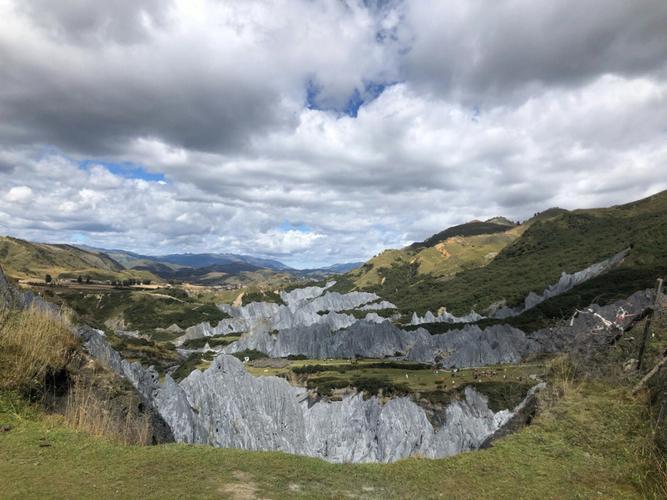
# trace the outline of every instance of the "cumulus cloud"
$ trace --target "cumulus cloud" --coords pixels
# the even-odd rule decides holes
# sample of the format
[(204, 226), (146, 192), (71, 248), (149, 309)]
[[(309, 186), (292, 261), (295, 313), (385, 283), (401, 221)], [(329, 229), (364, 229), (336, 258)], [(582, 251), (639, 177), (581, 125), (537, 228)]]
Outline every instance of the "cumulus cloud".
[(661, 0), (563, 2), (399, 1), (243, 1), (186, 0), (92, 3), (0, 0), (0, 16), (8, 21), (0, 32), (0, 64), (3, 69), (0, 105), (0, 231), (36, 240), (75, 241), (147, 252), (222, 251), (278, 257), (293, 265), (311, 266), (367, 258), (383, 248), (399, 246), (470, 219), (503, 215), (520, 220), (548, 206), (585, 207), (625, 202), (667, 188), (667, 6)]
[(33, 193), (31, 188), (27, 186), (15, 186), (10, 189), (5, 195), (5, 199), (10, 202), (24, 202), (30, 199)]
[(320, 234), (291, 229), (286, 231), (271, 230), (264, 233), (259, 234), (255, 241), (259, 247), (270, 253), (288, 255), (299, 251), (303, 251), (311, 248), (316, 241), (324, 236)]
[(530, 98), (534, 93), (549, 87), (574, 87), (608, 73), (631, 77), (639, 75), (664, 73), (667, 42), (667, 8), (662, 0), (642, 0), (631, 2), (616, 0), (507, 1), (459, 0), (450, 2), (406, 2), (402, 11), (405, 18), (405, 26), (400, 33), (410, 51), (403, 62), (410, 79), (432, 92), (465, 100), (475, 105)]

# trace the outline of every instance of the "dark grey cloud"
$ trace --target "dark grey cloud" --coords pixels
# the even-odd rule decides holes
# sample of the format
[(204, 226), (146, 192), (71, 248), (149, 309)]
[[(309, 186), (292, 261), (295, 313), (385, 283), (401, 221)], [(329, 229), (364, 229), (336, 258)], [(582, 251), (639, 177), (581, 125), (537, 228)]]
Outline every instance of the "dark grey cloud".
[(351, 3), (275, 2), (167, 2), (146, 0), (113, 2), (17, 2), (6, 4), (0, 13), (13, 21), (10, 29), (0, 35), (0, 63), (3, 68), (3, 84), (0, 88), (0, 142), (7, 144), (52, 144), (72, 154), (100, 156), (120, 152), (135, 138), (157, 138), (172, 145), (194, 150), (225, 152), (245, 150), (253, 138), (284, 127), (292, 127), (305, 102), (307, 81), (319, 81), (321, 99), (343, 104), (356, 89), (364, 89), (367, 81), (393, 77), (392, 54), (375, 37), (376, 9)]
[[(157, 137), (174, 145), (197, 150), (241, 149), (252, 136), (289, 122), (290, 116), (285, 114), (275, 90), (257, 86), (255, 82), (230, 78), (226, 81), (202, 80), (187, 74), (164, 74), (165, 83), (140, 79), (124, 71), (137, 69), (118, 67), (118, 73), (107, 74), (108, 68), (99, 73), (67, 73), (53, 75), (50, 68), (28, 67), (15, 70), (0, 89), (0, 135), (3, 142), (11, 144), (49, 144), (74, 153), (96, 157), (117, 153), (136, 137)], [(191, 74), (196, 76), (199, 72), (193, 69)]]
[(30, 18), (35, 25), (60, 41), (70, 43), (102, 43), (106, 42), (135, 43), (145, 40), (149, 36), (150, 27), (162, 25), (166, 20), (166, 13), (170, 7), (171, 0), (117, 0), (106, 2), (89, 2), (85, 0), (66, 0), (55, 2), (48, 0), (32, 0), (18, 4), (18, 9)]
[(606, 73), (633, 76), (664, 71), (667, 53), (667, 3), (661, 0), (623, 0), (501, 1), (468, 0), (451, 2), (409, 2), (403, 7), (407, 26), (401, 33), (409, 51), (404, 61), (407, 78), (438, 94), (459, 96), (472, 105), (497, 104), (512, 97), (526, 98), (543, 87), (576, 85)]
[[(630, 201), (667, 188), (667, 2), (651, 0), (525, 1), (345, 1), (279, 0), (216, 1), (28, 2), (0, 0), (0, 54), (0, 228), (7, 233), (38, 240), (86, 242), (103, 247), (123, 247), (141, 252), (228, 251), (284, 258), (288, 263), (307, 266), (367, 258), (382, 249), (422, 239), (452, 224), (499, 215), (521, 220), (548, 206), (591, 207)], [(89, 161), (139, 164), (147, 172), (164, 174), (164, 181), (145, 181)], [(366, 101), (351, 116), (345, 113), (353, 94)]]

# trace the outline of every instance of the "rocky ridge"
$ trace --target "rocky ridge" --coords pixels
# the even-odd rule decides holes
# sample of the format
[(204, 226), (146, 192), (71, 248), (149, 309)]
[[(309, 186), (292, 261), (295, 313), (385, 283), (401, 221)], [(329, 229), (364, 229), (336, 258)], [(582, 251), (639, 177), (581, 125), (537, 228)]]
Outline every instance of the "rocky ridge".
[(428, 323), (470, 323), (478, 321), (487, 317), (495, 319), (504, 319), (517, 316), (533, 308), (548, 299), (565, 293), (582, 283), (600, 275), (619, 265), (629, 252), (629, 249), (625, 249), (607, 259), (596, 263), (584, 269), (571, 274), (563, 272), (558, 282), (548, 286), (539, 294), (531, 292), (526, 296), (522, 305), (512, 308), (500, 304), (490, 309), (486, 316), (473, 311), (463, 317), (458, 317), (446, 311), (436, 315), (429, 310), (422, 318), (413, 312), (410, 325), (418, 325)]
[[(155, 370), (122, 359), (106, 342), (101, 332), (81, 326), (78, 332), (89, 352), (104, 365), (127, 378), (167, 424), (177, 442), (204, 444), (253, 450), (281, 451), (321, 458), (333, 462), (389, 462), (415, 455), (438, 458), (477, 448), (509, 422), (525, 403), (520, 404), (516, 409), (495, 412), (489, 409), (487, 398), (470, 387), (465, 388), (463, 399), (450, 403), (444, 410), (444, 426), (436, 428), (430, 423), (425, 411), (408, 397), (394, 398), (383, 404), (377, 396), (365, 399), (362, 394), (349, 396), (340, 401), (310, 401), (307, 389), (291, 386), (286, 380), (276, 377), (254, 377), (246, 372), (241, 362), (232, 356), (219, 355), (206, 371), (195, 370), (179, 384), (167, 375), (161, 384)], [(534, 392), (543, 386), (537, 385), (526, 398), (534, 398)]]
[(360, 309), (368, 312), (367, 320), (373, 322), (385, 321), (369, 311), (396, 308), (393, 304), (386, 301), (376, 302), (381, 298), (374, 293), (354, 292), (343, 294), (327, 291), (335, 282), (331, 282), (323, 287), (309, 287), (280, 293), (284, 304), (265, 302), (253, 302), (244, 306), (218, 305), (220, 309), (232, 317), (222, 320), (214, 327), (207, 322), (188, 328), (176, 343), (180, 345), (187, 340), (217, 335), (225, 335), (246, 332), (265, 333), (283, 329), (290, 329), (318, 325), (330, 332), (351, 326), (358, 320), (353, 315), (339, 312)]
[(650, 290), (637, 292), (628, 298), (605, 306), (593, 305), (576, 315), (566, 324), (526, 333), (521, 330), (505, 324), (494, 325), (483, 329), (476, 325), (466, 325), (460, 329), (432, 336), (427, 330), (420, 328), (414, 331), (406, 331), (388, 322), (374, 323), (364, 320), (355, 322), (348, 327), (332, 332), (326, 325), (318, 324), (290, 328), (273, 333), (264, 330), (246, 334), (224, 349), (224, 353), (234, 353), (250, 349), (260, 351), (271, 357), (286, 357), (292, 355), (300, 355), (315, 359), (364, 357), (377, 358), (390, 357), (425, 363), (434, 363), (446, 368), (476, 367), (495, 364), (516, 363), (534, 354), (559, 352), (570, 348), (590, 336), (590, 332), (606, 331), (617, 332), (625, 328), (650, 305), (652, 294)]

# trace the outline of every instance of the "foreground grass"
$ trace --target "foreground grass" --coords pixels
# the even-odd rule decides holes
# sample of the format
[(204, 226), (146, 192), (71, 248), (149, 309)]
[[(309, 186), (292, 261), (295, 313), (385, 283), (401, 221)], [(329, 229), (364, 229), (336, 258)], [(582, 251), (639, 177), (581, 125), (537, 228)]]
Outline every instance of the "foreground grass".
[(392, 464), (334, 465), (320, 460), (275, 453), (219, 449), (201, 446), (167, 445), (148, 447), (123, 446), (66, 429), (57, 418), (44, 416), (8, 393), (0, 393), (0, 426), (9, 425), (12, 430), (0, 433), (0, 489), (3, 497), (105, 498), (111, 496), (157, 498), (225, 496), (235, 498), (263, 497), (268, 498), (300, 497), (425, 498), (634, 498), (659, 496), (650, 440), (651, 430), (644, 403), (630, 398), (625, 390), (602, 385), (586, 384), (567, 391), (564, 397), (543, 411), (531, 426), (516, 434), (499, 441), (490, 449), (441, 460), (408, 459)]

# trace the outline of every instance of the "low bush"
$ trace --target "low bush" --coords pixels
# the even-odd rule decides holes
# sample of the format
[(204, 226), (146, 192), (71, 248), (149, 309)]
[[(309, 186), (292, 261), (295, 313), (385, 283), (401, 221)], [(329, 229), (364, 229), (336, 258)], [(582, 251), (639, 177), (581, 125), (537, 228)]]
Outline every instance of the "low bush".
[(284, 303), (280, 295), (272, 291), (263, 292), (260, 291), (256, 292), (247, 292), (243, 294), (242, 300), (243, 306), (253, 302), (268, 302), (275, 303), (280, 305), (284, 305)]
[(0, 388), (24, 390), (41, 390), (47, 376), (63, 370), (76, 346), (77, 342), (71, 331), (69, 320), (62, 314), (50, 313), (38, 308), (31, 308), (26, 310), (5, 310), (0, 316), (0, 369), (2, 373), (0, 380)]
[(358, 376), (348, 380), (331, 377), (319, 377), (307, 380), (307, 387), (312, 390), (316, 390), (321, 396), (331, 396), (334, 390), (350, 387), (354, 387), (359, 392), (363, 392), (366, 398), (377, 395), (392, 396), (408, 394), (411, 388), (404, 384), (395, 384), (385, 377), (376, 377)]
[(122, 444), (131, 445), (146, 445), (151, 443), (151, 415), (143, 411), (137, 401), (130, 402), (120, 405), (109, 396), (89, 382), (77, 381), (72, 387), (68, 394), (64, 417), (67, 426), (77, 431), (81, 431)]
[(221, 346), (225, 346), (230, 344), (235, 341), (238, 340), (238, 336), (211, 336), (209, 337), (203, 337), (194, 339), (190, 339), (184, 342), (182, 346), (187, 349), (198, 349), (203, 348), (207, 344), (211, 347)]
[(430, 369), (429, 365), (419, 363), (405, 362), (398, 362), (389, 361), (382, 362), (358, 364), (348, 363), (350, 364), (332, 365), (311, 364), (298, 367), (292, 367), (291, 371), (298, 375), (305, 374), (310, 374), (331, 371), (331, 372), (344, 373), (351, 370), (366, 369), (390, 369), (413, 370), (419, 370)]
[(268, 356), (264, 353), (260, 351), (250, 349), (242, 351), (231, 354), (242, 361), (247, 357), (248, 357), (250, 361), (254, 361), (252, 360), (267, 358)]
[(145, 366), (154, 366), (160, 373), (164, 373), (167, 369), (175, 365), (179, 360), (179, 356), (173, 344), (168, 342), (158, 342), (141, 338), (136, 338), (116, 335), (111, 332), (107, 332), (107, 339), (112, 347), (118, 351), (122, 356), (130, 361), (138, 361)]
[(205, 353), (191, 353), (186, 360), (173, 372), (172, 376), (176, 381), (180, 381), (185, 378), (200, 365), (205, 362), (211, 362), (215, 354), (211, 352)]

